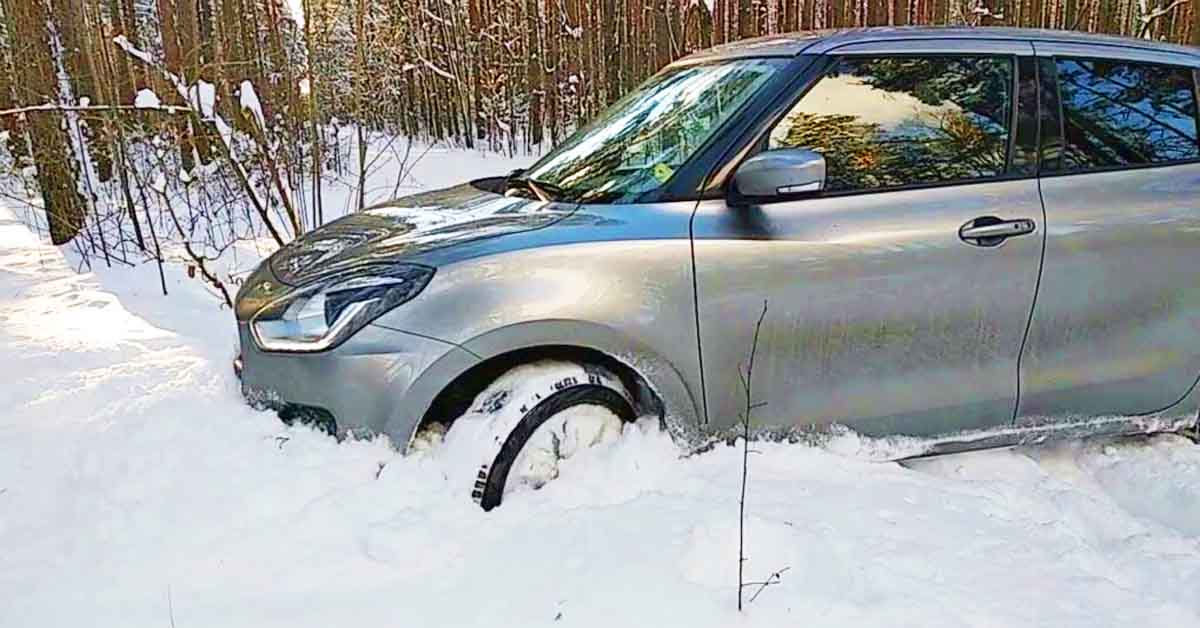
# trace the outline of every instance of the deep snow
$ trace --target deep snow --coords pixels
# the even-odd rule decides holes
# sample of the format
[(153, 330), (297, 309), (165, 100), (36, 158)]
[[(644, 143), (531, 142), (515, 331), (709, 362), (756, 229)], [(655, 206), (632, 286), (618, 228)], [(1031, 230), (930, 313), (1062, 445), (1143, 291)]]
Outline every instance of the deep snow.
[[(728, 446), (687, 458), (650, 421), (627, 427), (619, 441), (580, 453), (562, 464), (560, 477), (541, 490), (516, 493), (490, 514), (478, 510), (460, 480), (465, 461), (449, 446), (402, 458), (382, 440), (337, 442), (305, 427), (290, 428), (243, 405), (230, 366), (236, 344), (231, 313), (177, 266), (167, 267), (170, 298), (160, 296), (153, 266), (76, 274), (71, 260), (30, 232), (24, 211), (0, 207), (0, 605), (0, 626), (255, 626), (942, 626), (1200, 626), (1200, 447), (1173, 436), (986, 452), (902, 464), (873, 462), (801, 445), (754, 444), (748, 497), (747, 574), (756, 581), (786, 567), (781, 583), (766, 589), (741, 618), (735, 611), (739, 451)], [(430, 161), (428, 177), (440, 179), (454, 154)]]

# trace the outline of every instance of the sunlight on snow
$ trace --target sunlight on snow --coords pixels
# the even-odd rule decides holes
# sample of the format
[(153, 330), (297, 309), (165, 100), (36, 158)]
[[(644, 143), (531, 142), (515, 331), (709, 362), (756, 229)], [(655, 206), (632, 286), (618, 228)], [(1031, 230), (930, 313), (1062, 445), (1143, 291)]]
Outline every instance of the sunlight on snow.
[[(0, 250), (9, 252), (0, 254), (0, 275), (13, 275), (28, 279), (18, 294), (0, 294), (0, 324), (11, 334), (52, 348), (73, 350), (110, 348), (125, 343), (167, 337), (171, 334), (153, 326), (127, 311), (115, 296), (101, 291), (89, 275), (71, 272), (63, 254), (53, 246), (36, 243), (36, 237), (18, 221), (10, 209), (0, 207)], [(31, 248), (39, 252), (35, 257), (29, 254)]]

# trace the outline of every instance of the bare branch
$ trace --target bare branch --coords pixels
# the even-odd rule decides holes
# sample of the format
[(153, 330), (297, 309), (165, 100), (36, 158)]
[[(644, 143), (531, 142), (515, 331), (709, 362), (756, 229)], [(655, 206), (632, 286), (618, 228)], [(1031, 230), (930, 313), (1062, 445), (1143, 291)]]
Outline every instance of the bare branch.
[(771, 585), (779, 584), (782, 578), (782, 574), (788, 571), (791, 567), (786, 567), (772, 574), (764, 581), (751, 583), (747, 583), (743, 586), (751, 586), (758, 585), (759, 588), (757, 589), (748, 602), (754, 602), (761, 592)]
[(171, 114), (190, 114), (190, 109), (172, 105), (161, 105), (154, 107), (149, 107), (133, 105), (68, 105), (53, 103), (47, 103), (40, 105), (36, 105), (0, 110), (0, 117), (37, 113), (55, 113), (78, 112), (118, 112), (122, 111), (145, 112), (159, 112)]
[(768, 305), (764, 299), (762, 310), (755, 326), (749, 358), (745, 373), (739, 367), (738, 372), (745, 396), (745, 406), (741, 416), (742, 428), (743, 452), (741, 488), (739, 503), (739, 550), (738, 573), (738, 611), (743, 610), (743, 592), (745, 588), (744, 577), (745, 549), (745, 499), (748, 474), (748, 468), (750, 429), (750, 422), (752, 413), (756, 405), (752, 400), (752, 377), (761, 327), (767, 313)]

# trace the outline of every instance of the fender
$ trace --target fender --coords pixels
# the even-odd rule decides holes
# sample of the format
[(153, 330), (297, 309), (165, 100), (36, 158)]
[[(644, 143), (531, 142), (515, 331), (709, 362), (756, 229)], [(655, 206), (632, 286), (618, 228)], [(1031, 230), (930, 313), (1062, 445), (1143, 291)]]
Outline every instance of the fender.
[(598, 351), (624, 364), (645, 381), (662, 402), (665, 409), (664, 424), (674, 439), (682, 444), (696, 444), (701, 440), (700, 413), (695, 397), (676, 368), (668, 361), (642, 343), (610, 327), (592, 322), (567, 319), (546, 319), (518, 323), (494, 329), (469, 339), (437, 360), (419, 375), (385, 429), (395, 443), (410, 443), (423, 414), (444, 387), (472, 367), (482, 362), (514, 351), (554, 346), (576, 347)]

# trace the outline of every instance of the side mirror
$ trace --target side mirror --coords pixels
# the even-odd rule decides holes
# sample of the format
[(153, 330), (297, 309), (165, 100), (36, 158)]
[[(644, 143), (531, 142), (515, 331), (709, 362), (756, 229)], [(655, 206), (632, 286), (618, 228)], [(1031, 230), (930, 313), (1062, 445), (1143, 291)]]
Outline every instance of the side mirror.
[(808, 192), (820, 191), (824, 186), (826, 174), (826, 164), (823, 155), (809, 149), (785, 148), (765, 151), (748, 159), (740, 165), (734, 176), (735, 191), (743, 197), (758, 199), (770, 199)]

